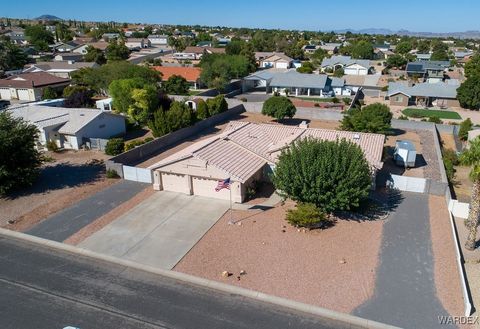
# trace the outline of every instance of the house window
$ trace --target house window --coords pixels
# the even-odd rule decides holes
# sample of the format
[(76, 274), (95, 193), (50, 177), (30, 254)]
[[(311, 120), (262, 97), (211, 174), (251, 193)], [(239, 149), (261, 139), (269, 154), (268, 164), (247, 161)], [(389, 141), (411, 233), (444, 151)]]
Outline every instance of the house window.
[(101, 124), (100, 126), (99, 124), (99, 128), (105, 128), (106, 125), (105, 124)]
[(399, 95), (397, 96), (395, 96), (395, 102), (402, 102), (403, 100), (403, 96)]

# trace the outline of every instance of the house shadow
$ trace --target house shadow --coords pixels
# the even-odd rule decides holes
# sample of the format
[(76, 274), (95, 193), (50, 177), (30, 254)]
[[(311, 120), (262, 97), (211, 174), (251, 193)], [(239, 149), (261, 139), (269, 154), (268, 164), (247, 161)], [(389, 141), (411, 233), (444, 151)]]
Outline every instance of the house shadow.
[(94, 164), (82, 164), (60, 163), (54, 165), (46, 166), (41, 169), (39, 176), (32, 186), (13, 191), (5, 196), (5, 199), (14, 199), (28, 195), (45, 193), (49, 191), (56, 190), (78, 186), (95, 182), (102, 177), (105, 172), (105, 167), (102, 163)]
[(406, 132), (405, 130), (396, 128), (391, 128), (388, 134), (388, 136), (397, 136), (405, 134)]
[(308, 119), (290, 118), (286, 118), (284, 119), (278, 121), (278, 122), (284, 125), (295, 126), (299, 126), (302, 122), (306, 122), (308, 124), (312, 121)]

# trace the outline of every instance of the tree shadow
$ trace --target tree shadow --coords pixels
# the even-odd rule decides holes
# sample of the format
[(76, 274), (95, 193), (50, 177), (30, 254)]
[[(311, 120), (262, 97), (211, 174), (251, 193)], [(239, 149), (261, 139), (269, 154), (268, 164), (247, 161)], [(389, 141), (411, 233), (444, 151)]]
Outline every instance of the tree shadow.
[(406, 133), (406, 131), (401, 129), (395, 128), (391, 128), (388, 134), (388, 136), (397, 136), (402, 135)]
[(58, 164), (46, 166), (41, 169), (39, 176), (32, 186), (13, 191), (3, 198), (12, 200), (20, 197), (35, 194), (39, 194), (54, 190), (69, 188), (86, 184), (92, 183), (100, 179), (105, 172), (105, 167), (102, 163), (84, 164), (58, 163)]

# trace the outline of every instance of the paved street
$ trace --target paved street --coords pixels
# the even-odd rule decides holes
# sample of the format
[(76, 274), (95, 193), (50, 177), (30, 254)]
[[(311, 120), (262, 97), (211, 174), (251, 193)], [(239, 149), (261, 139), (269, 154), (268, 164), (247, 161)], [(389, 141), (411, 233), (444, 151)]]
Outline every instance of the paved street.
[(344, 328), (344, 325), (251, 300), (246, 298), (181, 283), (177, 281), (112, 264), (97, 261), (57, 251), (9, 238), (0, 237), (0, 290), (0, 328), (5, 329), (60, 329), (67, 325), (79, 327), (83, 329), (98, 328), (106, 329), (131, 328), (249, 328)]
[(374, 297), (353, 311), (355, 315), (406, 328), (439, 328), (438, 316), (448, 315), (437, 297), (434, 280), (432, 247), (430, 233), (428, 195), (414, 193), (402, 192), (404, 198), (398, 207), (385, 223), (379, 264)]
[(126, 180), (123, 180), (87, 198), (82, 200), (70, 207), (58, 212), (32, 228), (25, 233), (52, 240), (61, 242), (68, 238), (79, 230), (131, 198), (141, 191), (149, 185)]
[(229, 201), (187, 195), (173, 192), (160, 191), (155, 193), (134, 208), (82, 242), (79, 247), (101, 253), (134, 261), (143, 264), (166, 269), (172, 269), (180, 260), (216, 222), (229, 208)]

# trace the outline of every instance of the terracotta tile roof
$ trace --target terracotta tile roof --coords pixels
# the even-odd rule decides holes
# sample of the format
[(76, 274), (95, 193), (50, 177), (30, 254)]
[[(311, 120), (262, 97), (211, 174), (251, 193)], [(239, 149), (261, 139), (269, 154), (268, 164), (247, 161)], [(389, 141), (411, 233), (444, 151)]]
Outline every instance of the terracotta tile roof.
[(191, 82), (195, 82), (200, 78), (201, 70), (200, 68), (194, 67), (178, 67), (156, 66), (151, 67), (157, 71), (162, 73), (162, 80), (169, 80), (167, 79), (174, 75), (178, 75), (184, 77), (187, 81)]
[(296, 140), (309, 137), (332, 141), (345, 139), (359, 145), (365, 155), (367, 161), (373, 168), (380, 169), (382, 165), (382, 154), (385, 136), (379, 134), (361, 133), (322, 129), (304, 128), (280, 125), (247, 123), (243, 122), (231, 121), (222, 133), (191, 145), (175, 154), (149, 167), (154, 170), (175, 162), (194, 157), (202, 160), (230, 174), (234, 180), (245, 182), (263, 166), (268, 163), (275, 163), (282, 150)]
[(62, 78), (43, 72), (34, 72), (30, 73), (23, 73), (18, 75), (14, 75), (9, 77), (5, 79), (0, 79), (0, 87), (25, 88), (40, 87), (59, 84), (66, 83), (70, 82), (70, 79)]

